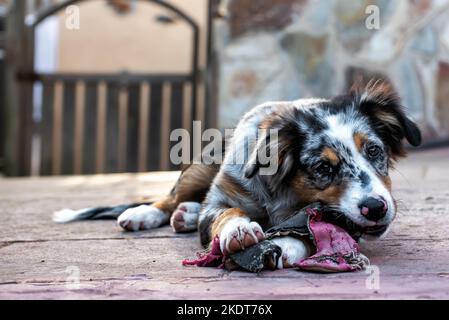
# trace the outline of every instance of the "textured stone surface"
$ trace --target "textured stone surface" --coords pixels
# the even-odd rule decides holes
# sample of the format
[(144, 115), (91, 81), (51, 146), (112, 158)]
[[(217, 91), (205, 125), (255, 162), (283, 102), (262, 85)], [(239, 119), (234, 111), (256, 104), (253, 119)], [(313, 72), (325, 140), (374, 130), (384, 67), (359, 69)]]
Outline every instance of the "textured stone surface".
[(438, 48), (438, 41), (437, 34), (434, 29), (430, 24), (422, 30), (417, 34), (416, 38), (412, 40), (412, 46), (414, 51), (420, 54), (424, 55), (428, 58), (432, 58), (437, 54)]
[(442, 43), (446, 50), (449, 50), (449, 21), (442, 29), (443, 31), (441, 35), (441, 39)]
[(391, 73), (395, 78), (395, 82), (397, 90), (402, 99), (402, 104), (407, 107), (408, 112), (418, 120), (424, 119), (422, 116), (423, 112), (423, 105), (425, 105), (424, 88), (422, 82), (424, 79), (421, 78), (414, 58), (410, 56), (409, 57), (405, 57), (399, 61), (390, 69)]
[(294, 71), (294, 66), (285, 53), (281, 50), (276, 37), (267, 33), (259, 33), (258, 35), (247, 37), (241, 37), (225, 48), (222, 58), (223, 63), (220, 74), (220, 106), (220, 114), (221, 126), (227, 128), (233, 128), (242, 115), (242, 114), (256, 105), (267, 101), (297, 99), (301, 94), (301, 87), (298, 80), (298, 76)]
[(309, 0), (308, 5), (303, 6), (301, 11), (298, 12), (296, 16), (294, 16), (292, 26), (299, 25), (303, 28), (307, 29), (311, 33), (316, 35), (321, 34), (328, 33), (333, 27), (333, 5), (331, 5), (326, 1), (316, 1), (310, 2)]
[(297, 71), (303, 82), (308, 84), (308, 87), (312, 96), (325, 97), (331, 97), (334, 93), (333, 88), (334, 80), (334, 74), (332, 66), (332, 53), (329, 44), (327, 35), (319, 36), (312, 36), (301, 31), (291, 30), (284, 35), (281, 41), (281, 45), (289, 55), (295, 66)]
[(253, 0), (247, 1), (235, 0), (231, 0), (229, 4), (229, 16), (231, 35), (235, 37), (245, 34), (247, 32), (251, 32), (277, 30), (281, 29), (291, 23), (294, 10), (304, 2), (304, 0), (277, 0), (274, 6), (272, 0)]
[[(157, 198), (169, 191), (178, 173), (157, 173), (133, 175), (115, 175), (84, 177), (0, 180), (0, 214), (2, 221), (0, 232), (0, 299), (118, 299), (122, 298), (145, 299), (233, 299), (373, 299), (388, 298), (449, 299), (449, 241), (447, 227), (449, 218), (449, 148), (419, 153), (412, 153), (410, 158), (402, 162), (392, 174), (395, 197), (398, 201), (399, 212), (389, 234), (382, 240), (362, 243), (362, 250), (370, 259), (375, 268), (373, 272), (379, 275), (379, 288), (373, 287), (371, 273), (320, 274), (285, 270), (256, 274), (223, 271), (211, 268), (183, 267), (180, 262), (183, 258), (194, 256), (200, 245), (196, 234), (176, 235), (167, 227), (145, 232), (131, 233), (122, 232), (113, 221), (77, 222), (65, 225), (54, 225), (50, 219), (52, 211), (67, 206), (75, 208), (129, 202), (144, 195)], [(73, 282), (78, 273), (80, 282)]]
[(377, 30), (367, 28), (365, 23), (368, 16), (365, 11), (368, 5), (376, 5), (379, 9), (380, 27), (382, 28), (386, 22), (387, 19), (394, 10), (390, 8), (395, 6), (394, 1), (382, 0), (375, 1), (371, 0), (352, 1), (336, 0), (335, 10), (336, 24), (336, 31), (338, 39), (342, 47), (349, 52), (354, 53), (361, 49), (365, 42), (369, 40), (376, 32)]
[[(260, 97), (265, 96), (267, 100), (288, 99), (292, 96), (300, 98), (313, 96), (326, 97), (342, 93), (348, 86), (348, 68), (363, 69), (365, 74), (379, 75), (388, 79), (397, 90), (404, 104), (423, 130), (423, 137), (426, 142), (436, 138), (449, 139), (449, 132), (445, 100), (445, 81), (441, 77), (441, 63), (449, 63), (449, 0), (428, 0), (398, 1), (381, 0), (283, 1), (270, 0), (256, 1), (233, 1), (229, 2), (230, 19), (221, 21), (222, 26), (227, 24), (229, 33), (239, 35), (234, 37), (227, 37), (225, 31), (220, 41), (223, 48), (220, 60), (220, 72), (225, 75), (220, 79), (220, 114), (219, 121), (221, 128), (235, 125), (241, 113), (251, 107), (252, 103), (261, 101)], [(270, 85), (268, 90), (251, 90), (265, 87), (255, 85), (260, 77), (248, 71), (254, 68), (263, 73), (257, 51), (267, 52), (259, 36), (272, 39), (268, 42), (277, 53), (264, 54), (266, 69), (273, 72), (272, 66), (282, 66), (281, 72), (288, 72), (288, 77), (281, 76), (271, 78), (280, 83)], [(373, 11), (367, 9), (369, 5), (379, 9), (379, 28), (369, 28)], [(241, 67), (242, 73), (235, 76), (228, 77), (228, 71)], [(299, 87), (295, 95), (285, 91), (293, 84)], [(239, 84), (238, 90), (229, 90), (229, 82)], [(232, 50), (240, 51), (238, 55), (233, 55)], [(242, 45), (241, 37), (246, 39)], [(291, 70), (284, 70), (293, 66)]]

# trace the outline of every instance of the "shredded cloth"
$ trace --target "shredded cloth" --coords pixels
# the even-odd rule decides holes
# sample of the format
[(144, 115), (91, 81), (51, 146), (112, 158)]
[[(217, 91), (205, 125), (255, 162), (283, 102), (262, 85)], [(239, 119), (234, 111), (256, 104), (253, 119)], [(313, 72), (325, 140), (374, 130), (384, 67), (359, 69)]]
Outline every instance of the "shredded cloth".
[(220, 243), (219, 238), (217, 235), (213, 240), (211, 244), (210, 249), (206, 252), (202, 253), (202, 252), (197, 253), (197, 259), (191, 260), (184, 259), (182, 262), (183, 265), (196, 265), (200, 267), (213, 267), (224, 268), (225, 258), (220, 248)]
[(359, 247), (357, 243), (345, 230), (338, 226), (331, 223), (324, 222), (322, 219), (322, 214), (316, 210), (312, 209), (307, 209), (306, 213), (309, 217), (309, 227), (316, 249), (315, 254), (294, 264), (301, 269), (326, 272), (339, 272), (361, 270), (369, 263), (368, 259), (360, 253)]
[(263, 241), (242, 251), (233, 254), (229, 256), (224, 256), (221, 250), (219, 238), (217, 235), (212, 242), (209, 251), (197, 253), (197, 259), (191, 260), (183, 260), (182, 265), (196, 265), (200, 267), (214, 267), (223, 268), (230, 270), (243, 269), (252, 272), (258, 272), (264, 269), (275, 269), (277, 260), (281, 255), (281, 248), (273, 243), (272, 241)]
[(314, 204), (301, 210), (294, 216), (266, 231), (266, 239), (242, 251), (229, 255), (223, 255), (220, 248), (218, 235), (214, 238), (208, 251), (199, 254), (197, 259), (181, 261), (183, 265), (196, 265), (202, 267), (216, 267), (230, 270), (241, 269), (251, 272), (259, 272), (265, 269), (275, 270), (282, 253), (281, 248), (274, 243), (271, 239), (282, 236), (290, 236), (299, 238), (304, 241), (312, 243), (315, 254), (294, 263), (293, 267), (304, 270), (322, 272), (341, 272), (361, 270), (370, 262), (360, 251), (359, 246), (353, 238), (359, 236), (355, 233), (350, 234), (341, 227), (323, 219), (323, 207), (319, 204)]

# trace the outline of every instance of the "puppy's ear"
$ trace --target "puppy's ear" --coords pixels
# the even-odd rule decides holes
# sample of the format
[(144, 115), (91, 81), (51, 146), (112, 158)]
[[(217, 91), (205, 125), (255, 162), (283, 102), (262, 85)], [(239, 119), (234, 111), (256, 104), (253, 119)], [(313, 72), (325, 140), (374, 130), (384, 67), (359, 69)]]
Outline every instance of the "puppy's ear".
[(271, 168), (275, 171), (269, 170), (266, 174), (262, 173), (262, 175), (277, 175), (280, 179), (284, 178), (291, 168), (293, 163), (293, 157), (288, 151), (288, 147), (285, 140), (279, 138), (279, 132), (276, 128), (274, 133), (270, 130), (262, 130), (262, 133), (257, 141), (257, 143), (249, 157), (247, 164), (245, 165), (244, 174), (246, 178), (251, 178), (258, 174), (261, 169)]
[(409, 143), (413, 146), (419, 146), (421, 143), (421, 133), (417, 125), (407, 117), (401, 104), (398, 96), (391, 85), (384, 82), (376, 81), (370, 81), (362, 90), (353, 88), (353, 93), (358, 101), (360, 110), (363, 114), (367, 116), (374, 129), (379, 135), (385, 143), (389, 146), (393, 156), (404, 156), (405, 152), (402, 140), (406, 138)]
[(290, 125), (281, 117), (276, 115), (271, 118), (267, 119), (263, 125), (262, 133), (257, 141), (257, 143), (249, 157), (248, 161), (244, 169), (244, 174), (246, 178), (252, 178), (257, 174), (264, 179), (272, 190), (277, 190), (280, 185), (292, 171), (295, 164), (294, 155), (299, 154), (297, 150), (299, 146), (299, 140), (294, 138), (289, 133)]
[(267, 138), (266, 134), (265, 134), (258, 138), (258, 139), (251, 154), (250, 154), (246, 164), (245, 163), (244, 170), (244, 176), (249, 179), (254, 177), (258, 172), (261, 166), (261, 162), (258, 154), (262, 154), (263, 152), (267, 153), (268, 151)]

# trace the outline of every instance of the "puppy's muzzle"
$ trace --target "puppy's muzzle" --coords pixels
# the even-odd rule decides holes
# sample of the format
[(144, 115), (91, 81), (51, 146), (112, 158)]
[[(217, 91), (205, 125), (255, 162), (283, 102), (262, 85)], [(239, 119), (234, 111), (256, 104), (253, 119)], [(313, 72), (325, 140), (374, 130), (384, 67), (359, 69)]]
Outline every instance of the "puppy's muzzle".
[(381, 197), (366, 197), (359, 205), (360, 211), (363, 216), (369, 220), (374, 221), (378, 221), (385, 217), (388, 210), (388, 206), (386, 201)]

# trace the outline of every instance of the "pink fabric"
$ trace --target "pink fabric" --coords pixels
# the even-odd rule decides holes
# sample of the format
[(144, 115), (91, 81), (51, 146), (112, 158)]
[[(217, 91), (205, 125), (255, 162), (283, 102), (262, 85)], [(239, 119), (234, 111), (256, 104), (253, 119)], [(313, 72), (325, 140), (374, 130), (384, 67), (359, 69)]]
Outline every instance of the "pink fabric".
[(197, 253), (198, 259), (188, 260), (186, 259), (182, 261), (182, 265), (196, 265), (200, 267), (213, 267), (224, 268), (224, 256), (221, 251), (220, 246), (220, 241), (217, 235), (213, 240), (211, 244), (211, 248), (205, 253)]
[(344, 230), (338, 226), (322, 221), (322, 217), (320, 213), (313, 209), (306, 211), (310, 217), (309, 224), (309, 228), (313, 235), (316, 246), (316, 253), (312, 256), (301, 260), (296, 264), (299, 268), (308, 270), (336, 272), (341, 271), (351, 271), (359, 269), (358, 265), (351, 263), (351, 260), (359, 255), (359, 247), (355, 240)]
[[(313, 271), (330, 272), (340, 272), (360, 270), (363, 263), (359, 250), (359, 247), (355, 240), (344, 230), (338, 226), (326, 222), (322, 220), (321, 213), (314, 209), (309, 209), (305, 212), (309, 215), (309, 228), (313, 236), (316, 247), (316, 253), (312, 256), (298, 261), (294, 266), (301, 269)], [(183, 260), (182, 265), (195, 265), (201, 267), (213, 267), (224, 268), (224, 263), (226, 258), (221, 251), (219, 239), (217, 235), (212, 241), (210, 249), (204, 253), (198, 253), (198, 258), (191, 260)]]

